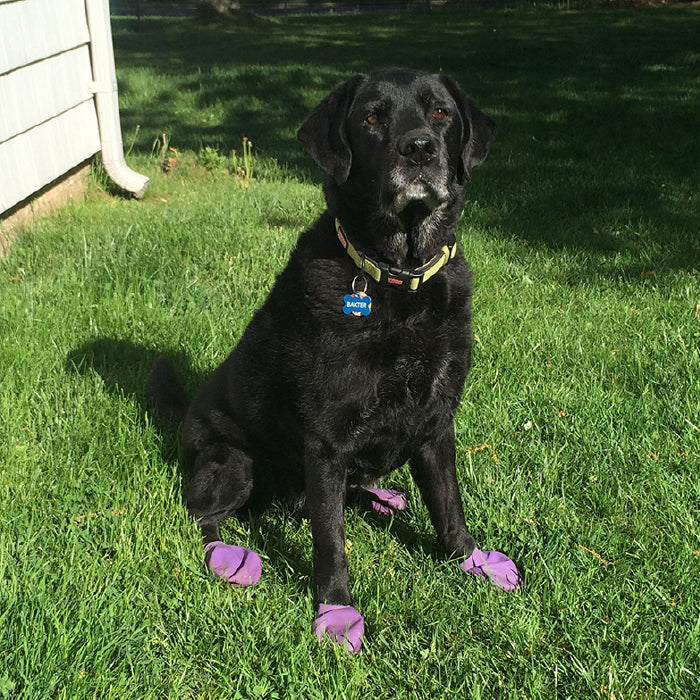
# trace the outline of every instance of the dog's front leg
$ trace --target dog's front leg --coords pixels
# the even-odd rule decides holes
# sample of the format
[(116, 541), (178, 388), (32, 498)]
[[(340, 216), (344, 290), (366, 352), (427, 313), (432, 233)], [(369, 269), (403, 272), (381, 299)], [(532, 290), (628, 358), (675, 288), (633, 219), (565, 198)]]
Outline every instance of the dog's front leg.
[(306, 467), (306, 502), (311, 524), (313, 544), (314, 573), (318, 602), (325, 603), (351, 605), (353, 601), (350, 590), (347, 557), (345, 551), (345, 536), (344, 517), (346, 470), (338, 464), (327, 462), (320, 464), (314, 460)]
[(347, 473), (347, 467), (329, 450), (323, 450), (309, 444), (305, 456), (306, 496), (307, 510), (311, 524), (313, 547), (314, 575), (319, 610), (313, 626), (317, 638), (329, 637), (338, 644), (344, 645), (348, 653), (354, 653), (360, 648), (364, 631), (363, 618), (353, 606), (345, 545), (344, 513)]
[(505, 590), (515, 590), (521, 586), (522, 578), (515, 564), (505, 555), (498, 551), (477, 549), (473, 536), (467, 530), (456, 474), (454, 428), (451, 424), (438, 439), (421, 447), (411, 459), (411, 471), (420, 489), (441, 543), (448, 554), (463, 558), (460, 567), (471, 574), (490, 581), (495, 585)]
[(449, 555), (468, 558), (475, 546), (475, 541), (467, 528), (456, 475), (455, 460), (455, 438), (453, 425), (450, 424), (432, 441), (419, 448), (410, 460), (411, 473), (420, 490), (441, 544)]

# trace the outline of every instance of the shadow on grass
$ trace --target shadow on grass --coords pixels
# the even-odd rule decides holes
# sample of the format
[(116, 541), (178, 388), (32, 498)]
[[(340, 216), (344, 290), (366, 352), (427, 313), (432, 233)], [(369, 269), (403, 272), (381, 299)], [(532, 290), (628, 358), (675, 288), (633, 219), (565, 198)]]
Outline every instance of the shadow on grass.
[[(162, 352), (141, 346), (128, 340), (105, 337), (99, 337), (70, 352), (66, 359), (66, 371), (82, 374), (95, 371), (102, 379), (104, 390), (108, 393), (134, 400), (138, 406), (142, 420), (154, 425), (163, 438), (162, 447), (162, 456), (165, 461), (180, 464), (179, 455), (179, 433), (178, 429), (162, 420), (149, 404), (145, 392), (147, 378), (155, 360), (165, 353), (172, 359), (186, 386), (195, 386), (204, 382), (204, 377), (194, 375), (184, 354), (170, 351)], [(185, 484), (188, 476), (180, 469)]]
[(698, 236), (698, 152), (696, 103), (698, 94), (696, 30), (700, 27), (700, 13), (673, 9), (567, 12), (553, 10), (502, 12), (491, 11), (435, 12), (430, 17), (414, 14), (289, 18), (269, 23), (265, 28), (198, 24), (190, 20), (152, 20), (136, 33), (128, 20), (114, 20), (125, 142), (140, 123), (142, 139), (136, 146), (147, 151), (156, 135), (166, 130), (174, 148), (197, 150), (207, 145), (225, 152), (239, 145), (242, 135), (252, 139), (257, 155), (273, 158), (295, 176), (319, 181), (320, 174), (295, 140), (296, 130), (316, 102), (335, 84), (352, 74), (394, 64), (453, 74), (499, 122), (499, 135), (488, 162), (474, 176), (474, 194), (484, 212), (479, 224), (499, 236), (513, 237), (556, 250), (566, 248), (591, 253), (588, 275), (609, 274), (635, 279), (647, 270), (700, 268)]

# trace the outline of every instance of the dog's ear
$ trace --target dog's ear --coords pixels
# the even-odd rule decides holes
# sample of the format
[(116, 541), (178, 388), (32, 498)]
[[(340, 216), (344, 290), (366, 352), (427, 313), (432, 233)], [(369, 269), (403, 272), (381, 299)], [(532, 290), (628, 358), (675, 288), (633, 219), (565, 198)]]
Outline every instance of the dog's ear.
[(459, 108), (463, 122), (462, 156), (461, 160), (463, 168), (462, 177), (468, 179), (473, 169), (483, 163), (489, 152), (496, 135), (497, 128), (495, 123), (488, 115), (484, 113), (454, 79), (445, 75), (440, 75), (439, 79), (447, 88)]
[(324, 172), (333, 177), (337, 184), (343, 184), (348, 178), (352, 162), (352, 154), (346, 131), (346, 118), (356, 90), (363, 76), (357, 75), (335, 87), (314, 109), (301, 126), (296, 136)]

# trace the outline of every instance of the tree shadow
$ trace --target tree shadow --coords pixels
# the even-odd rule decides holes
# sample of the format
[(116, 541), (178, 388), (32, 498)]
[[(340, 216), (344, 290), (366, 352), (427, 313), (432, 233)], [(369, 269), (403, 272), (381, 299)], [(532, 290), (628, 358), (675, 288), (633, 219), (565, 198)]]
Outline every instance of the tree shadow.
[[(696, 38), (687, 12), (659, 10), (652, 13), (621, 11), (568, 13), (551, 11), (509, 13), (471, 10), (434, 12), (430, 18), (417, 14), (315, 18), (291, 17), (263, 28), (198, 24), (190, 20), (153, 20), (140, 32), (131, 31), (126, 20), (113, 20), (125, 141), (140, 123), (144, 135), (168, 130), (173, 147), (197, 150), (206, 144), (225, 152), (237, 146), (244, 135), (252, 140), (257, 154), (277, 160), (291, 175), (319, 182), (321, 174), (296, 141), (295, 132), (311, 109), (333, 85), (352, 74), (395, 64), (454, 75), (497, 120), (500, 132), (488, 161), (475, 175), (471, 190), (481, 209), (480, 228), (553, 249), (570, 249), (592, 254), (583, 273), (589, 277), (609, 273), (635, 279), (648, 269), (699, 268), (698, 209), (700, 142), (696, 136)], [(148, 135), (136, 148), (148, 149)]]

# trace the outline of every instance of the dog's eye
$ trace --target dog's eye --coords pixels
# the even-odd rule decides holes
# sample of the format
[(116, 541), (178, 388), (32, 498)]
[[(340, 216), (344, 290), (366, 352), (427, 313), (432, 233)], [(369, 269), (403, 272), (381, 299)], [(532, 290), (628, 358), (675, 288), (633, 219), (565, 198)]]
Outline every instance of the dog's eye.
[(445, 119), (448, 115), (447, 111), (442, 108), (435, 108), (432, 113), (432, 119), (436, 121), (441, 121)]
[(379, 119), (378, 115), (374, 113), (369, 113), (365, 118), (365, 123), (371, 126), (375, 126), (379, 123)]

